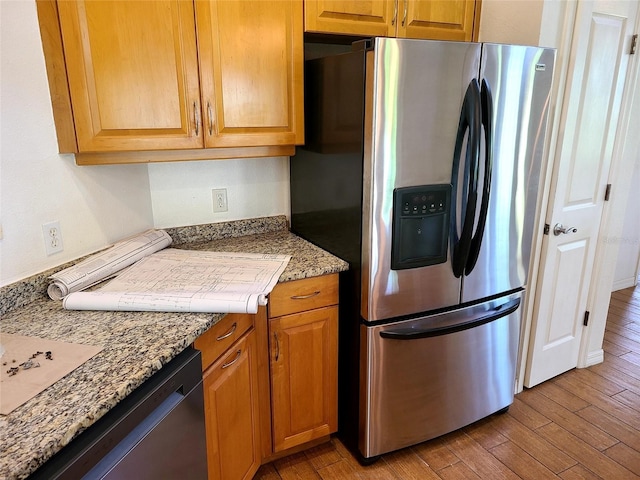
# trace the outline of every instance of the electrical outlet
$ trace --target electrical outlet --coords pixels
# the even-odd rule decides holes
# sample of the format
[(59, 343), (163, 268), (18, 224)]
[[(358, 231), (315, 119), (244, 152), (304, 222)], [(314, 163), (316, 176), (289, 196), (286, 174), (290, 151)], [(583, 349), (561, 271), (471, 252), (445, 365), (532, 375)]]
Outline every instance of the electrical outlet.
[(220, 212), (224, 212), (228, 211), (227, 194), (226, 189), (212, 189), (213, 203), (213, 212), (215, 213)]
[(63, 245), (62, 234), (60, 226), (59, 221), (54, 221), (42, 225), (42, 229), (45, 243), (45, 250), (47, 255), (51, 255), (57, 253), (62, 252), (64, 248)]

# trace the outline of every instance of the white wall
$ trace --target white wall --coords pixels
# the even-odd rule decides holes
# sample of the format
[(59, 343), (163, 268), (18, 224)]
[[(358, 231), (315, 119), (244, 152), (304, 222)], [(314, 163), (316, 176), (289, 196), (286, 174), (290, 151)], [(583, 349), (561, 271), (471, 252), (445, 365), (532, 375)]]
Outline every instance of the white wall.
[[(89, 167), (76, 167), (72, 155), (58, 155), (49, 93), (34, 0), (1, 0), (0, 5), (0, 220), (3, 229), (0, 244), (0, 285), (4, 285), (101, 248), (119, 239), (150, 227), (153, 223), (147, 166)], [(46, 257), (41, 224), (58, 219), (62, 232), (65, 251)]]
[[(48, 86), (34, 0), (0, 0), (0, 232), (0, 285), (5, 285), (107, 246), (118, 240), (151, 227), (163, 227), (223, 221), (271, 215), (289, 214), (288, 177), (288, 157), (275, 158), (171, 163), (164, 164), (79, 167), (75, 165), (73, 155), (58, 155)], [(65, 251), (46, 257), (41, 225), (54, 220), (60, 221)], [(228, 188), (229, 212), (222, 214), (212, 214), (211, 188)]]
[(619, 243), (619, 247), (615, 272), (614, 276), (613, 291), (634, 286), (638, 281), (638, 270), (640, 263), (640, 156), (635, 159), (635, 166), (632, 174), (631, 189), (627, 203), (625, 219), (622, 233), (620, 238), (610, 239)]
[(479, 41), (483, 42), (516, 44), (548, 47), (553, 45), (540, 45), (539, 42), (541, 25), (542, 11), (545, 2), (541, 0), (482, 0), (481, 17), (479, 32)]
[[(286, 214), (290, 213), (289, 192), (289, 157), (284, 157), (267, 158), (163, 163), (149, 164), (149, 175), (154, 223), (158, 228), (218, 222), (239, 219)], [(227, 189), (228, 211), (214, 213), (212, 194), (214, 188), (223, 188)]]

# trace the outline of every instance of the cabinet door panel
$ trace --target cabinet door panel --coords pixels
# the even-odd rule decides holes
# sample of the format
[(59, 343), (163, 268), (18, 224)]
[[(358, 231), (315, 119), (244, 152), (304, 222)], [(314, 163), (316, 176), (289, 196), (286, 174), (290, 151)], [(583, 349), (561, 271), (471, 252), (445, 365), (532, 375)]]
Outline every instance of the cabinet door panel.
[(333, 306), (282, 317), (270, 320), (270, 339), (272, 387), (272, 407), (274, 452), (278, 452), (336, 432), (337, 425), (337, 307)]
[(228, 480), (251, 479), (260, 466), (257, 388), (257, 362), (255, 336), (253, 330), (231, 347), (228, 352), (205, 372), (203, 381), (205, 400), (205, 419), (207, 423), (207, 440), (209, 479)]
[(415, 38), (468, 41), (472, 40), (476, 6), (477, 0), (314, 0), (305, 0), (305, 31), (312, 32), (359, 35), (364, 36), (383, 36), (405, 38)]
[[(472, 41), (475, 6), (475, 0), (403, 0), (398, 0), (402, 5), (402, 13), (398, 25), (398, 37), (448, 40), (467, 41)], [(405, 5), (406, 1), (406, 16), (404, 11)]]
[(86, 0), (58, 2), (58, 8), (79, 150), (83, 152), (133, 150), (201, 148), (203, 144), (201, 129), (197, 132), (196, 122), (200, 116), (199, 86), (193, 4), (178, 0), (162, 0), (147, 2)]
[(305, 32), (321, 32), (370, 36), (395, 36), (395, 26), (397, 22), (398, 8), (395, 0), (305, 0)]
[(303, 100), (302, 79), (303, 46), (302, 31), (302, 6), (300, 2), (251, 0), (237, 1), (216, 0), (212, 1), (196, 1), (198, 38), (201, 69), (202, 101), (205, 114), (205, 146), (212, 147), (279, 145), (303, 143), (302, 105)]

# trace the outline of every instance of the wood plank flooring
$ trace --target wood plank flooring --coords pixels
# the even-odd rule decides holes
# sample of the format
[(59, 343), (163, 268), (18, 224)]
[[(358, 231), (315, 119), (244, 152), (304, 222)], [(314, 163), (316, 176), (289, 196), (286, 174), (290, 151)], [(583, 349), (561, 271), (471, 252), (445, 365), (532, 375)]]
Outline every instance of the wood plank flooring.
[(289, 456), (261, 467), (253, 480), (348, 480), (511, 479), (596, 479), (615, 480), (640, 479), (640, 286), (613, 292), (604, 341), (605, 362), (585, 369), (575, 369), (517, 395), (507, 414), (495, 415), (461, 430), (418, 445), (385, 455), (373, 465), (362, 467), (335, 436), (329, 442), (301, 453)]

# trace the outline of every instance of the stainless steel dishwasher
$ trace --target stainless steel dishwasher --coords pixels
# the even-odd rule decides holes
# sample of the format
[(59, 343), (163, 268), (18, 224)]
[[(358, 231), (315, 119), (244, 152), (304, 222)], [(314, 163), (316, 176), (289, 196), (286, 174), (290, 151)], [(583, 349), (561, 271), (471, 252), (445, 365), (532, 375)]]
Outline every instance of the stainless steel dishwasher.
[(119, 479), (183, 479), (198, 480), (207, 478), (206, 444), (200, 351), (188, 347), (170, 362), (35, 472), (30, 479)]

